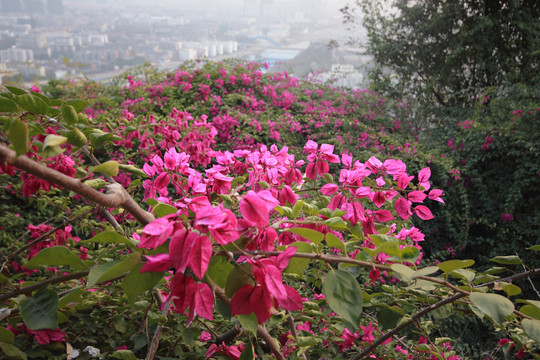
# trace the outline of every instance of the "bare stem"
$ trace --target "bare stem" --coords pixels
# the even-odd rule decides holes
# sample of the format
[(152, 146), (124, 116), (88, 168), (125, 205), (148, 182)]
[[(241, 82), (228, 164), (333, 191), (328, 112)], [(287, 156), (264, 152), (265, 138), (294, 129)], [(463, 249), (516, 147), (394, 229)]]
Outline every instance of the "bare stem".
[(36, 162), (23, 155), (17, 157), (15, 151), (8, 149), (5, 145), (0, 145), (0, 161), (6, 161), (10, 164), (24, 171), (32, 174), (47, 181), (73, 191), (82, 196), (95, 203), (109, 208), (116, 207), (122, 207), (136, 218), (143, 226), (154, 220), (154, 216), (141, 208), (120, 184), (112, 184), (107, 187), (107, 193), (102, 193), (88, 186), (76, 179), (50, 168)]

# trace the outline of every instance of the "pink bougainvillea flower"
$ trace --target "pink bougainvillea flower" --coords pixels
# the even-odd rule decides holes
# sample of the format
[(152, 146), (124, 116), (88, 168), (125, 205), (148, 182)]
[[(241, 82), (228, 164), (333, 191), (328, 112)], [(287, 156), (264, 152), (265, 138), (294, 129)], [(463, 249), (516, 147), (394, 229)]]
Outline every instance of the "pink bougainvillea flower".
[(138, 246), (142, 248), (147, 248), (154, 249), (163, 244), (172, 234), (174, 227), (172, 223), (168, 217), (163, 217), (154, 220), (148, 224), (144, 227), (141, 236), (141, 240)]
[(429, 220), (435, 218), (430, 210), (430, 209), (425, 206), (421, 205), (414, 207), (414, 212), (417, 216), (423, 220)]
[(422, 203), (427, 196), (423, 191), (413, 191), (408, 194), (408, 200), (410, 200), (412, 202)]
[(409, 203), (406, 199), (402, 198), (400, 198), (396, 201), (395, 205), (395, 209), (399, 217), (400, 217), (404, 220), (408, 220), (412, 214)]
[(374, 213), (375, 219), (379, 222), (386, 222), (390, 221), (394, 219), (394, 217), (390, 211), (386, 210), (379, 210)]
[(34, 335), (37, 342), (41, 345), (46, 345), (52, 342), (65, 342), (65, 332), (62, 332), (59, 327), (58, 329), (44, 329), (36, 331), (28, 329), (27, 330), (30, 334)]
[(336, 193), (339, 189), (338, 185), (332, 183), (328, 183), (328, 184), (323, 185), (320, 190), (323, 195), (330, 195)]
[(430, 168), (426, 167), (426, 168), (421, 169), (418, 175), (418, 177), (419, 185), (423, 187), (426, 191), (430, 189), (431, 185), (430, 186), (429, 180), (431, 176), (431, 172)]
[(141, 273), (146, 272), (154, 272), (165, 271), (171, 268), (173, 264), (169, 255), (170, 254), (157, 254), (150, 256), (146, 256), (146, 263), (142, 267), (140, 271)]
[(212, 253), (212, 243), (210, 239), (206, 236), (200, 236), (196, 233), (192, 240), (191, 240), (189, 236), (187, 237), (187, 241), (192, 241), (194, 243), (189, 257), (189, 267), (198, 278), (202, 279), (209, 265), (211, 259)]
[(169, 253), (172, 263), (177, 271), (184, 272), (189, 263), (190, 256), (195, 243), (195, 238), (197, 238), (198, 234), (191, 232), (188, 233), (188, 231), (184, 229), (180, 229), (175, 232), (170, 241), (169, 246)]
[(200, 336), (200, 341), (205, 342), (211, 339), (212, 337), (210, 333), (205, 331), (202, 331), (202, 332)]
[(406, 189), (412, 179), (414, 179), (414, 176), (409, 176), (405, 173), (403, 173), (399, 176), (398, 181), (398, 187), (401, 189)]
[(266, 205), (265, 201), (260, 197), (253, 191), (251, 190), (240, 200), (239, 205), (240, 211), (243, 217), (250, 222), (257, 226), (267, 226), (269, 221), (269, 214)]
[(354, 225), (360, 221), (365, 221), (366, 219), (365, 214), (365, 210), (360, 202), (355, 202), (351, 203), (347, 203), (345, 206), (345, 215), (343, 215), (344, 220), (348, 220)]
[(374, 282), (380, 277), (381, 273), (379, 269), (374, 268), (370, 270), (369, 275), (368, 275), (372, 283), (376, 283)]
[(383, 163), (378, 159), (374, 156), (371, 156), (365, 164), (373, 174), (377, 174), (379, 171), (383, 169)]
[(434, 200), (440, 202), (444, 204), (445, 203), (441, 196), (444, 195), (443, 191), (438, 189), (434, 189), (429, 192), (428, 197), (429, 199)]

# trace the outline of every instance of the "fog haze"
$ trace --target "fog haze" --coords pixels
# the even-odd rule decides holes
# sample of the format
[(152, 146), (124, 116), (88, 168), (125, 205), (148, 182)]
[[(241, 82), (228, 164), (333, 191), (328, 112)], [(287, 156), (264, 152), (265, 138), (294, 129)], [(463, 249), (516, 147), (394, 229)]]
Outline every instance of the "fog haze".
[(358, 73), (358, 65), (362, 63), (361, 52), (346, 43), (350, 35), (343, 24), (339, 9), (347, 4), (347, 0), (169, 0), (148, 1), (139, 0), (0, 0), (0, 77), (28, 81), (52, 78), (63, 78), (81, 75), (100, 80), (105, 79), (132, 67), (148, 62), (162, 69), (174, 68), (184, 61), (203, 59), (219, 61), (229, 58), (269, 63), (271, 71), (289, 71), (295, 75), (302, 77), (315, 72), (320, 74), (335, 71), (337, 67), (356, 74), (355, 83), (364, 76)]

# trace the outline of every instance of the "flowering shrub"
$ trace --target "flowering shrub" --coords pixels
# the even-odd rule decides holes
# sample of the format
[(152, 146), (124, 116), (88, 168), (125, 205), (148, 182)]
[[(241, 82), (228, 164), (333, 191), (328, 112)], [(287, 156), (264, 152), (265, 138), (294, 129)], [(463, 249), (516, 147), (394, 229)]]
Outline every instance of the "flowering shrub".
[[(198, 69), (168, 73), (164, 82), (153, 84), (128, 75), (123, 93), (125, 99), (121, 109), (105, 109), (99, 100), (86, 110), (86, 100), (52, 100), (36, 92), (8, 87), (0, 102), (5, 143), (0, 146), (0, 162), (6, 191), (54, 198), (67, 225), (57, 229), (48, 224), (31, 228), (30, 238), (49, 242), (41, 248), (12, 248), (2, 260), (2, 302), (7, 306), (0, 331), (0, 345), (8, 357), (23, 358), (36, 356), (73, 358), (83, 349), (115, 358), (157, 357), (298, 358), (409, 358), (458, 359), (455, 340), (440, 335), (436, 320), (471, 311), (507, 334), (518, 352), (535, 352), (539, 325), (537, 300), (510, 301), (522, 290), (512, 282), (538, 275), (538, 270), (530, 269), (504, 276), (504, 268), (473, 271), (474, 260), (449, 260), (437, 264), (424, 262), (424, 244), (431, 240), (412, 221), (431, 221), (437, 217), (429, 208), (449, 202), (444, 191), (433, 185), (431, 167), (423, 166), (413, 173), (401, 159), (386, 157), (396, 150), (412, 156), (416, 148), (409, 143), (390, 150), (373, 136), (362, 137), (380, 152), (363, 159), (348, 151), (338, 151), (352, 134), (325, 142), (324, 128), (373, 127), (384, 137), (384, 124), (367, 125), (378, 115), (373, 111), (343, 127), (333, 120), (375, 95), (357, 92), (352, 97), (333, 89), (324, 109), (313, 102), (324, 90), (301, 89), (298, 80), (284, 74), (263, 75), (255, 63), (209, 72), (209, 63)], [(292, 146), (263, 144), (281, 122), (293, 127), (288, 133), (280, 132), (279, 140), (296, 139)], [(226, 128), (234, 134), (234, 126), (250, 126), (245, 138), (231, 137), (225, 145), (219, 132)], [(270, 104), (278, 109), (285, 122), (260, 120)], [(525, 265), (519, 256), (500, 256), (491, 260), (508, 266)], [(172, 94), (194, 92), (194, 97), (171, 105)], [(46, 337), (57, 348), (42, 348)], [(255, 90), (268, 95), (266, 100), (254, 96)], [(249, 109), (243, 116), (237, 116), (238, 107)], [(396, 133), (406, 127), (392, 123)], [(40, 186), (22, 191), (37, 180)], [(25, 275), (17, 272), (23, 268), (31, 270)], [(35, 335), (37, 345), (27, 334)]]

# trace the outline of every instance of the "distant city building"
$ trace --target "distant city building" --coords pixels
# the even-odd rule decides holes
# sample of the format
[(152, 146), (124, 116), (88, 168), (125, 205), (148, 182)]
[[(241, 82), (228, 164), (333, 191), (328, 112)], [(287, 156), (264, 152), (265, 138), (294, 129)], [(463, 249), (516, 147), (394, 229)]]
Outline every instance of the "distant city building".
[(16, 39), (16, 47), (19, 48), (30, 49), (35, 50), (47, 47), (47, 40), (45, 36), (41, 34), (27, 34), (21, 36)]
[(179, 51), (179, 60), (182, 61), (186, 61), (193, 60), (197, 58), (197, 51), (193, 48), (184, 48), (180, 50)]
[(11, 49), (0, 50), (0, 63), (21, 62), (26, 62), (33, 61), (34, 57), (33, 55), (33, 51), (28, 49), (10, 48)]

